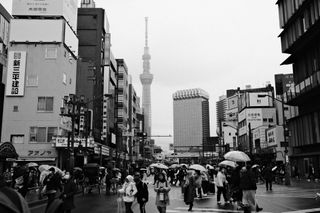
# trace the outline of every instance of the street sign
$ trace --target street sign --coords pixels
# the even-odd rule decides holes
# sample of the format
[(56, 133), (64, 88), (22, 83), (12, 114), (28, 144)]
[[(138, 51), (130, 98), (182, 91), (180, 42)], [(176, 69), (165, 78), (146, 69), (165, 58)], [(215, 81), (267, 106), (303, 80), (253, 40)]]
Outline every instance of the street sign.
[(288, 142), (280, 142), (280, 147), (288, 147)]

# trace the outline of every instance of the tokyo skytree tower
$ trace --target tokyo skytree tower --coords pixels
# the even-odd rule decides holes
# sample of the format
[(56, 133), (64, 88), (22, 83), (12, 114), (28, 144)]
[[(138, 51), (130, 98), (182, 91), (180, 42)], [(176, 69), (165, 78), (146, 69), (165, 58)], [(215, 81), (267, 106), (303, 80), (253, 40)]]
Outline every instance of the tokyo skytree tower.
[(151, 57), (149, 53), (148, 40), (148, 17), (145, 17), (145, 42), (144, 53), (142, 57), (143, 61), (143, 72), (140, 76), (140, 78), (143, 88), (142, 101), (142, 105), (144, 116), (144, 130), (150, 137), (151, 133), (151, 84), (153, 80), (153, 74), (150, 73), (150, 61)]

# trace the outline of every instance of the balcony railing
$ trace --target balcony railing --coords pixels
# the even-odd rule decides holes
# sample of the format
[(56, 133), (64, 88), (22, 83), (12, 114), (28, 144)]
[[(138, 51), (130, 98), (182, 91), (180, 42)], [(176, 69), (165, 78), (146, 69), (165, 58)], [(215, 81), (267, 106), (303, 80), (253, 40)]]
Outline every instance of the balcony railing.
[(292, 101), (300, 97), (314, 88), (319, 87), (320, 85), (320, 71), (317, 71), (312, 75), (307, 78), (301, 82), (299, 84), (295, 85), (294, 89), (287, 91), (284, 95), (284, 99), (287, 103)]

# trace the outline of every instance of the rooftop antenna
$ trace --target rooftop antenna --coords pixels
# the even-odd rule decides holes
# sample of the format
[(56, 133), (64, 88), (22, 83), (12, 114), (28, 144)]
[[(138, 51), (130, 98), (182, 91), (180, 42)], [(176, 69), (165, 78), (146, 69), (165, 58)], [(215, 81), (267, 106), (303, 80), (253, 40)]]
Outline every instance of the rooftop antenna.
[(145, 46), (148, 47), (148, 17), (145, 17)]

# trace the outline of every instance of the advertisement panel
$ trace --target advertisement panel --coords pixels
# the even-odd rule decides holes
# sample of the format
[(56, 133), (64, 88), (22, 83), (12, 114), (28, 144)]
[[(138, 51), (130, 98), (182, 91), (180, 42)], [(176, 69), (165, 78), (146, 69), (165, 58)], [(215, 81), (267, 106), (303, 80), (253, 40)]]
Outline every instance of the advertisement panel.
[[(257, 92), (255, 93), (249, 93), (249, 103), (251, 107), (259, 107), (272, 106), (272, 102), (273, 101), (269, 102), (270, 97), (266, 96), (269, 94), (266, 92)], [(262, 97), (259, 97), (260, 96)]]
[(63, 20), (46, 20), (26, 19), (12, 19), (10, 27), (10, 42), (63, 42)]
[(75, 32), (77, 28), (77, 0), (13, 0), (12, 7), (12, 15), (17, 16), (63, 16), (68, 23)]
[(65, 41), (64, 41), (68, 48), (72, 51), (76, 58), (78, 55), (78, 41), (79, 43), (77, 36), (75, 34), (67, 24), (66, 23), (65, 30)]
[(7, 78), (6, 89), (6, 96), (24, 96), (25, 75), (26, 63), (26, 52), (24, 51), (9, 51), (8, 58)]

